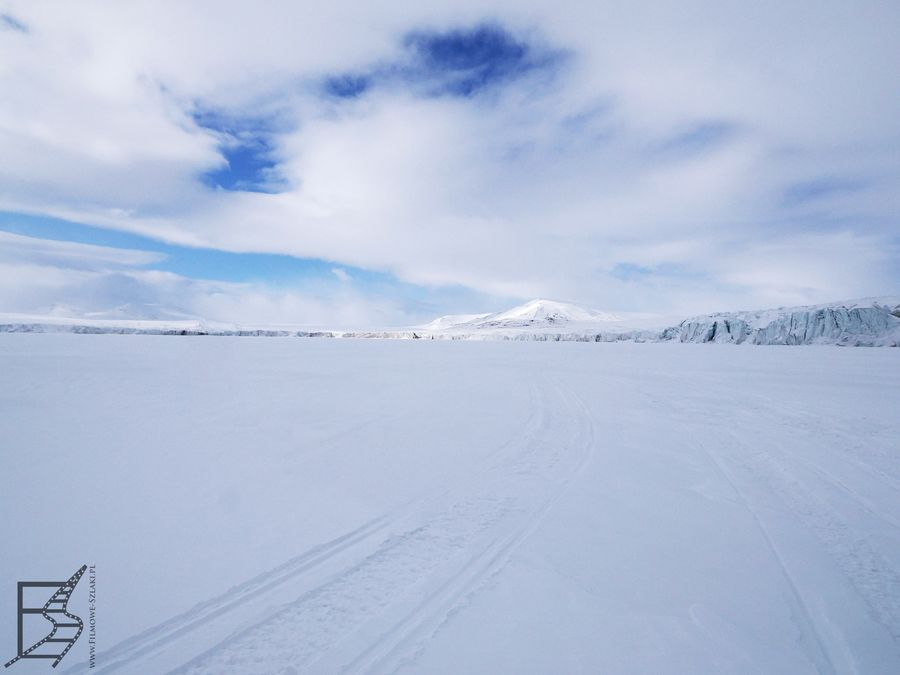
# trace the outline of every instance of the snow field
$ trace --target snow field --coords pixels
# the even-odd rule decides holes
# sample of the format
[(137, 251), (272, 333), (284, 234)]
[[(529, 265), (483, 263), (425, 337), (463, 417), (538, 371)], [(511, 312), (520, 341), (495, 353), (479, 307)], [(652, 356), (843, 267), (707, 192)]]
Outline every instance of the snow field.
[[(4, 551), (0, 587), (8, 607), (14, 607), (15, 580), (66, 575), (84, 562), (98, 566), (98, 672), (261, 673), (345, 672), (892, 673), (900, 669), (900, 439), (896, 402), (900, 373), (896, 351), (824, 347), (736, 349), (725, 345), (254, 339), (54, 334), (1, 336), (0, 434), (6, 487), (2, 494)], [(79, 642), (60, 667), (83, 671), (87, 647)], [(2, 612), (0, 634), (14, 635), (15, 612)]]

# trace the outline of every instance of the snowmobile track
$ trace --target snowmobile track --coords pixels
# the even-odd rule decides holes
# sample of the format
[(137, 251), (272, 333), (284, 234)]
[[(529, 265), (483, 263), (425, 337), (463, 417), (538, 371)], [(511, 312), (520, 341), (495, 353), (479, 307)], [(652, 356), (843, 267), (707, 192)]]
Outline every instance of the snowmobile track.
[(229, 671), (283, 673), (377, 672), (392, 669), (415, 656), (422, 644), (506, 565), (513, 551), (539, 524), (543, 516), (588, 463), (595, 442), (589, 418), (579, 398), (546, 381), (539, 388), (541, 403), (537, 424), (498, 454), (485, 470), (462, 486), (410, 507), (396, 518), (401, 531), (384, 539), (377, 549), (349, 568), (338, 571), (330, 580), (308, 591), (258, 623), (240, 631), (172, 672), (194, 675)]

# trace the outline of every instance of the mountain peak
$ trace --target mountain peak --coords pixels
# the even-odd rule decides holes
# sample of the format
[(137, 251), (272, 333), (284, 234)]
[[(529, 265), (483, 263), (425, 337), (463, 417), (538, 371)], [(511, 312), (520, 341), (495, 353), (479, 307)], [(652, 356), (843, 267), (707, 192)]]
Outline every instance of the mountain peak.
[(560, 301), (538, 298), (511, 309), (485, 318), (484, 321), (541, 323), (546, 324), (565, 324), (575, 322), (616, 321), (620, 318), (613, 314), (583, 307), (575, 304)]
[(504, 311), (484, 315), (454, 316), (441, 317), (427, 324), (426, 328), (437, 330), (447, 329), (530, 328), (546, 328), (561, 327), (570, 324), (595, 324), (621, 321), (621, 316), (561, 301), (538, 298)]

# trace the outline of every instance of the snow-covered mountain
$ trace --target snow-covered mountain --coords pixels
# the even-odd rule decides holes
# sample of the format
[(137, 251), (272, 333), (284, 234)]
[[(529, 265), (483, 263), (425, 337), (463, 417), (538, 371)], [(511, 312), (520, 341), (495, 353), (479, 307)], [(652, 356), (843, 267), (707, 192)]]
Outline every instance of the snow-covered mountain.
[(448, 315), (442, 316), (422, 326), (423, 329), (430, 330), (442, 330), (468, 324), (484, 318), (490, 316), (490, 314), (462, 314), (460, 315)]
[(626, 316), (582, 307), (574, 304), (544, 299), (536, 299), (526, 303), (501, 312), (478, 315), (461, 315), (441, 317), (422, 327), (429, 330), (477, 331), (502, 329), (555, 330), (581, 328), (608, 327), (612, 324), (622, 324)]
[(545, 326), (557, 327), (576, 323), (584, 324), (619, 322), (623, 319), (618, 315), (578, 306), (573, 304), (543, 299), (536, 299), (527, 303), (502, 312), (488, 315), (473, 322), (472, 327), (483, 328), (525, 328)]

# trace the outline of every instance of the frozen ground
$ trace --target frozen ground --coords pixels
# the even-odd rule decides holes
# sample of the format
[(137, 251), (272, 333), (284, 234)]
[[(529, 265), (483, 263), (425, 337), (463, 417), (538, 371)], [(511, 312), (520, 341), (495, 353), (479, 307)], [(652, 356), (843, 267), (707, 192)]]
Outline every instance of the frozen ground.
[[(900, 356), (898, 350), (674, 344), (321, 340), (48, 334), (0, 334), (0, 429), (3, 488), (0, 492), (0, 661), (15, 655), (15, 581), (68, 576), (83, 563), (97, 564), (97, 673), (137, 673), (678, 673), (896, 673), (900, 671)], [(88, 647), (83, 637), (58, 669), (82, 672)], [(47, 665), (19, 662), (9, 672), (47, 672)], [(84, 608), (82, 585), (71, 608)]]

